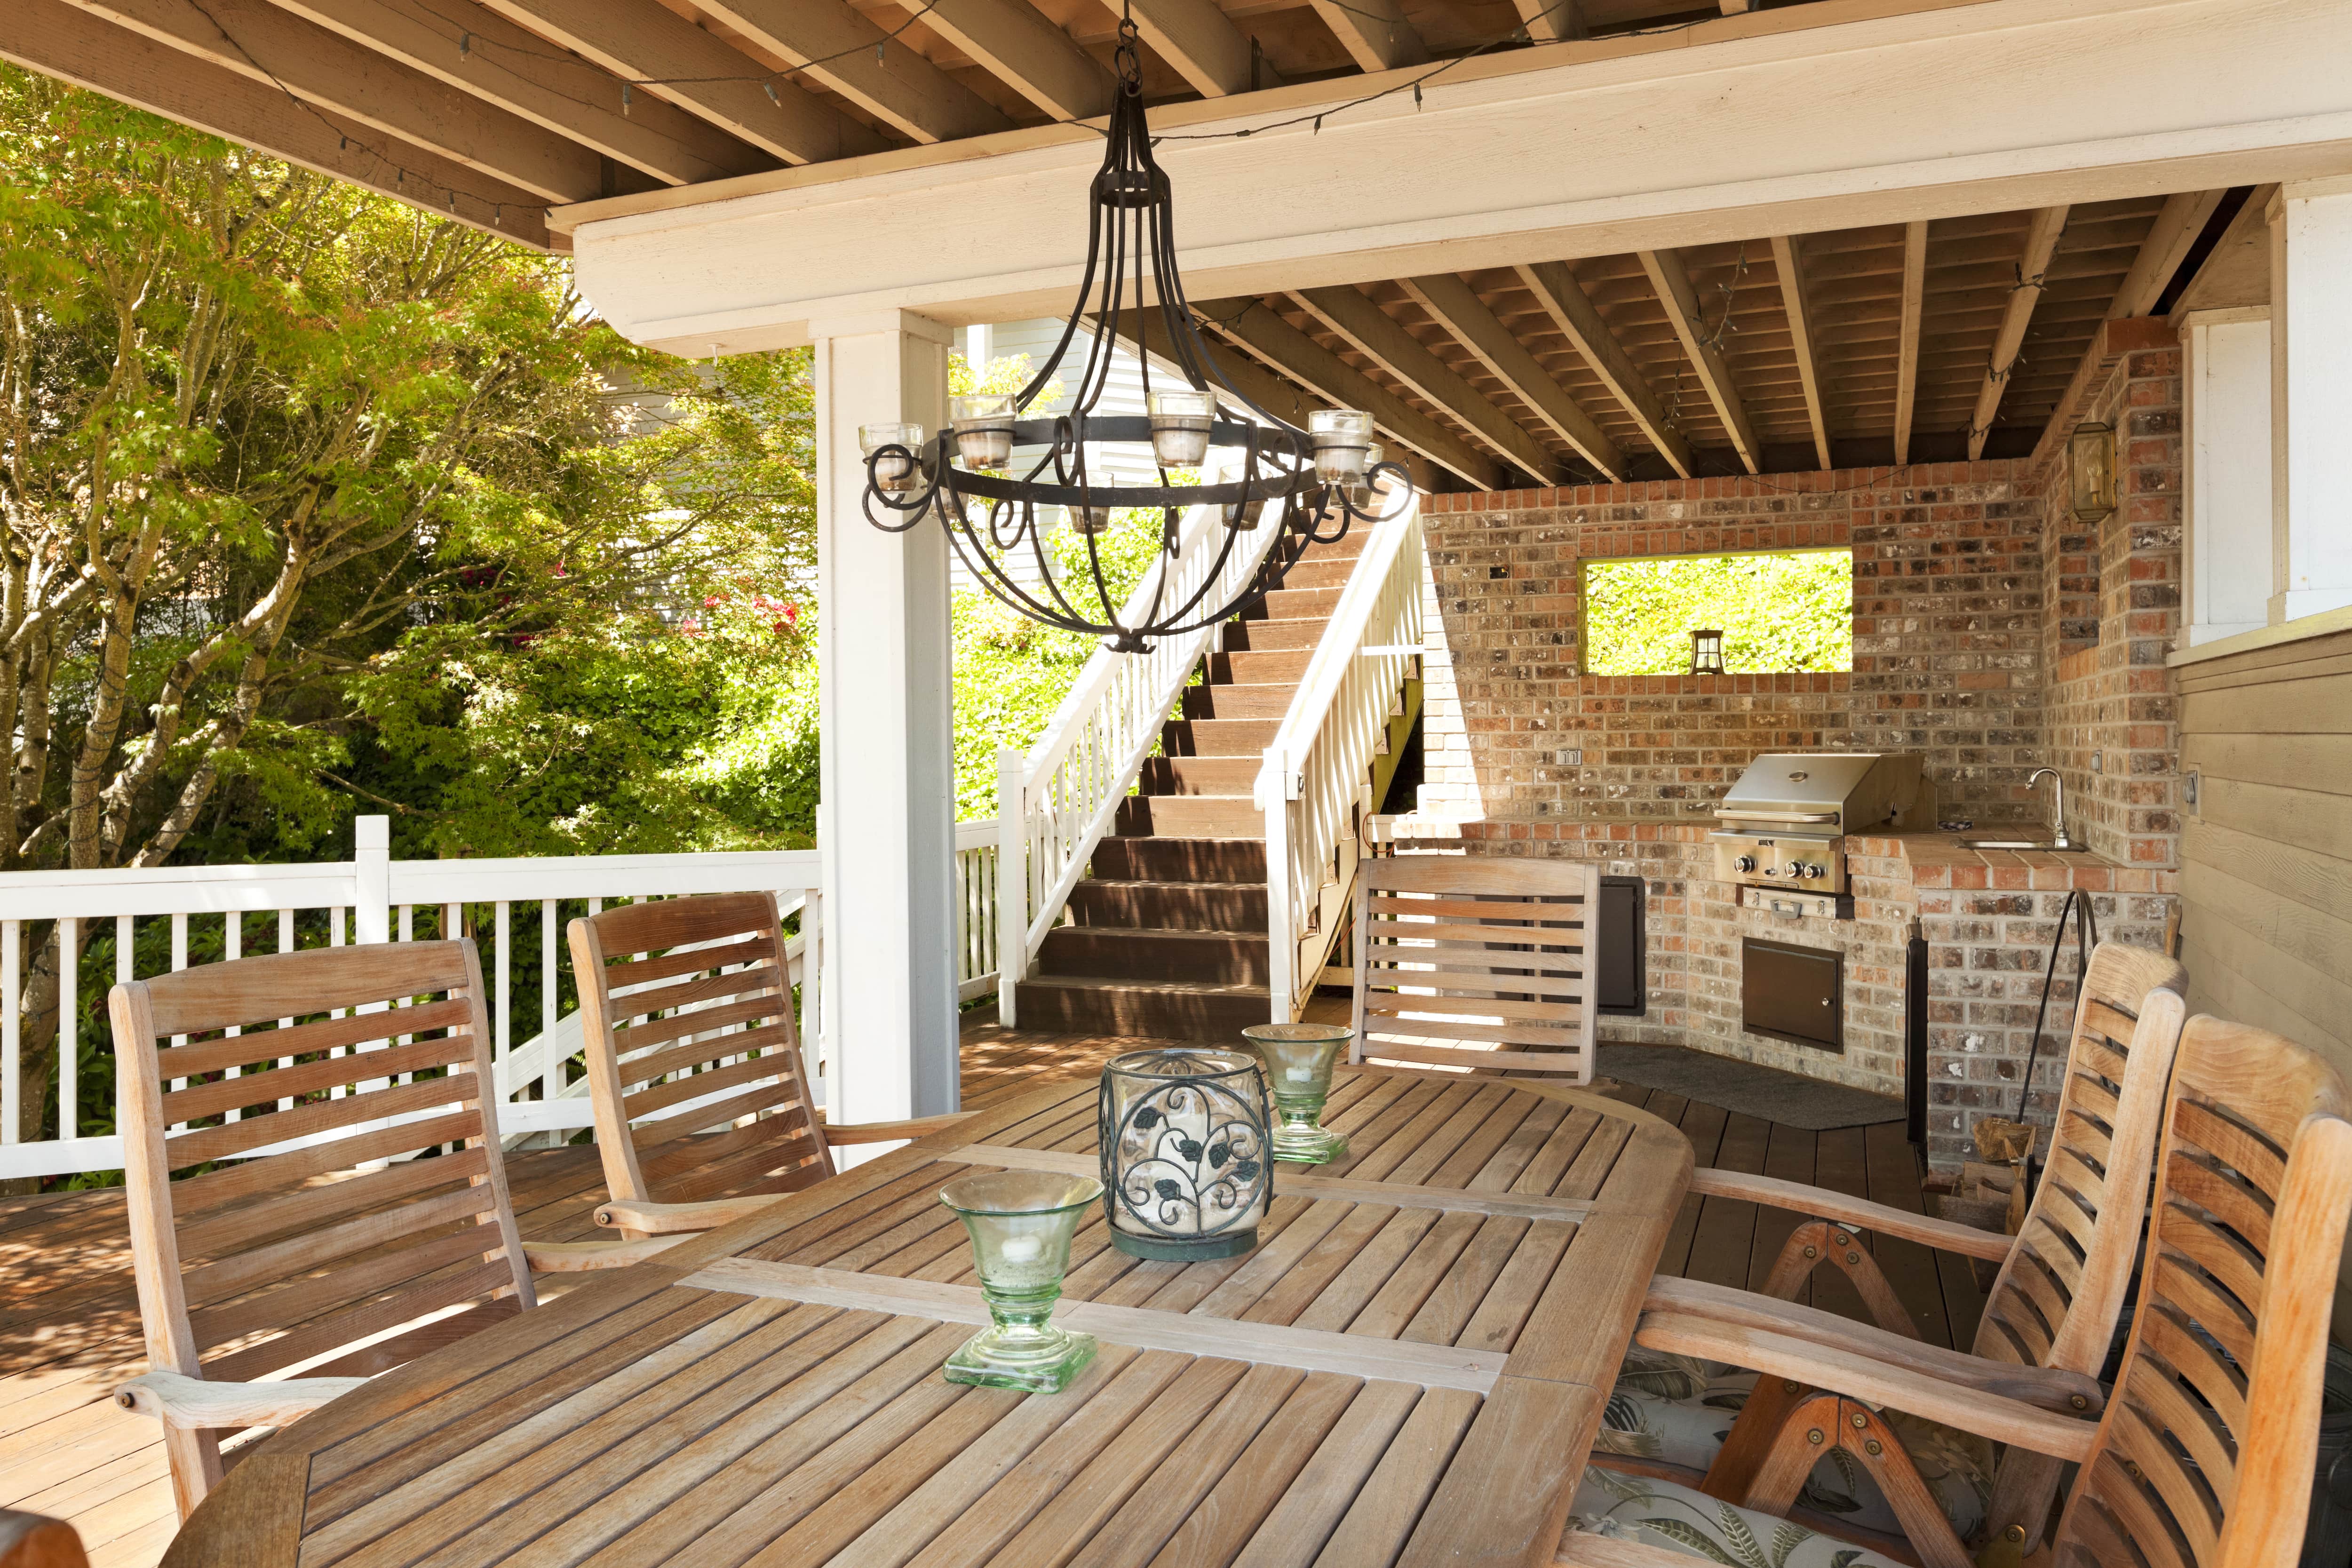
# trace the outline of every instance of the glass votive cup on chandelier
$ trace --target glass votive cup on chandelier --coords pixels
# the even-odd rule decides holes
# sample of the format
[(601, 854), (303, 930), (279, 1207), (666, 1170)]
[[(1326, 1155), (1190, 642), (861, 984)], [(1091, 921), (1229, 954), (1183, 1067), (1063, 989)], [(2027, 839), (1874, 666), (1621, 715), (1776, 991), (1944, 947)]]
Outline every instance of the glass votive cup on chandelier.
[(1098, 1103), (1098, 1144), (1112, 1245), (1119, 1251), (1143, 1258), (1189, 1261), (1238, 1256), (1252, 1250), (1272, 1194), (1266, 1089), (1258, 1061), (1244, 1052), (1208, 1047), (1181, 1047), (1129, 1052), (1112, 1058), (1102, 1073)]
[(1010, 465), (1013, 445), (1013, 395), (1010, 394), (974, 394), (950, 398), (951, 426), (960, 460), (968, 468), (977, 469), (1001, 469)]
[[(923, 426), (914, 423), (882, 423), (859, 426), (858, 437), (862, 455), (868, 459), (869, 471), (877, 488), (890, 494), (905, 493), (918, 489), (924, 481), (919, 458), (926, 438)], [(901, 447), (903, 451), (885, 451)]]
[(1371, 462), (1373, 417), (1364, 411), (1347, 409), (1312, 410), (1307, 420), (1318, 478), (1328, 483), (1352, 486), (1361, 482)]
[(1319, 1117), (1328, 1099), (1336, 1060), (1354, 1037), (1352, 1029), (1345, 1026), (1309, 1024), (1253, 1026), (1241, 1031), (1264, 1061), (1278, 1122), (1270, 1143), (1276, 1160), (1308, 1164), (1328, 1163), (1346, 1155), (1347, 1137), (1320, 1127)]
[(1206, 459), (1218, 403), (1213, 392), (1186, 388), (1151, 393), (1149, 401), (1150, 433), (1155, 459), (1162, 468), (1198, 468)]
[(942, 1188), (940, 1200), (960, 1216), (968, 1233), (992, 1325), (955, 1352), (942, 1370), (947, 1382), (1051, 1394), (1066, 1386), (1094, 1356), (1097, 1344), (1092, 1336), (1070, 1331), (1050, 1322), (1068, 1267), (1072, 1240), (1087, 1211), (1104, 1195), (1102, 1184), (1092, 1177), (1051, 1172), (1013, 1170), (964, 1177)]

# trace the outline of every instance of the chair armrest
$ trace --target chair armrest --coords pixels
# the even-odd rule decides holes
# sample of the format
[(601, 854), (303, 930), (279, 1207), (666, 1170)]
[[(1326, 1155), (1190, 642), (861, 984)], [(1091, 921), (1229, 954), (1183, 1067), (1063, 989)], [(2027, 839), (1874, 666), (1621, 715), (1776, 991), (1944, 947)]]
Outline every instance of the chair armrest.
[(1735, 1364), (1957, 1426), (1990, 1439), (2074, 1462), (2088, 1458), (2098, 1423), (2062, 1416), (2014, 1399), (1927, 1376), (1860, 1354), (1784, 1334), (1719, 1322), (1681, 1312), (1651, 1312), (1642, 1317), (1634, 1337), (1644, 1347)]
[(365, 1384), (367, 1378), (329, 1377), (247, 1383), (209, 1381), (173, 1372), (152, 1372), (116, 1387), (112, 1396), (116, 1405), (157, 1418), (168, 1428), (215, 1429), (284, 1426)]
[(2014, 1245), (2013, 1237), (1919, 1215), (1805, 1184), (1766, 1176), (1701, 1167), (1692, 1173), (1689, 1193), (1736, 1199), (1825, 1219), (1877, 1234), (1910, 1240), (1942, 1250), (1996, 1262), (2006, 1261)]
[(766, 1194), (697, 1202), (667, 1204), (646, 1200), (613, 1200), (594, 1210), (594, 1221), (600, 1226), (619, 1227), (656, 1236), (706, 1231), (750, 1216), (780, 1201), (786, 1194)]
[(525, 1259), (533, 1273), (566, 1273), (625, 1268), (652, 1258), (688, 1238), (683, 1236), (656, 1236), (640, 1239), (570, 1243), (524, 1242)]
[(1663, 1276), (1654, 1279), (1644, 1306), (1645, 1311), (1683, 1315), (1725, 1325), (1760, 1331), (1865, 1356), (1900, 1371), (2015, 1400), (2065, 1415), (2094, 1415), (2104, 1407), (2105, 1394), (2095, 1378), (2082, 1373), (1987, 1359), (1934, 1345), (1811, 1307), (1717, 1284)]
[(1573, 1568), (1691, 1568), (1696, 1559), (1689, 1554), (1640, 1542), (1591, 1534), (1571, 1529), (1562, 1536), (1553, 1562)]
[(959, 1112), (887, 1121), (835, 1125), (820, 1121), (827, 1145), (838, 1146), (919, 1139), (945, 1129), (976, 1113)]

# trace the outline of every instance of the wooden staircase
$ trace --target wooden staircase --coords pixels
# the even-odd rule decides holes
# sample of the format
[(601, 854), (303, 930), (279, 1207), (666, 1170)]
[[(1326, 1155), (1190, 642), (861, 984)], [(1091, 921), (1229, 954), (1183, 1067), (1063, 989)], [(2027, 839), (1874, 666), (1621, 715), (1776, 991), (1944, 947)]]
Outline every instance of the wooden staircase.
[[(1024, 1029), (1233, 1042), (1241, 1027), (1270, 1021), (1265, 817), (1253, 800), (1254, 781), (1369, 534), (1360, 526), (1335, 545), (1314, 546), (1257, 610), (1225, 626), (1201, 682), (1184, 690), (1181, 714), (1162, 729), (1161, 756), (1146, 759), (1135, 795), (1123, 801), (1114, 833), (1099, 844), (1066, 905), (1065, 922), (1050, 931), (1015, 1000)], [(1393, 745), (1378, 781), (1394, 765)]]

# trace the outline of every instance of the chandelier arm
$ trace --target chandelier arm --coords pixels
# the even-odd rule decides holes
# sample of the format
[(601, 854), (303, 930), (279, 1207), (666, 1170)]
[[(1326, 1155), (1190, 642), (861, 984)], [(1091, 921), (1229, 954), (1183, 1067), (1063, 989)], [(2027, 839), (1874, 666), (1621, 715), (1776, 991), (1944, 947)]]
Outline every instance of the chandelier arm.
[(1173, 344), (1192, 362), (1192, 368), (1214, 378), (1217, 384), (1244, 406), (1293, 437), (1302, 456), (1306, 452), (1307, 432), (1255, 401), (1234, 385), (1200, 334), (1192, 309), (1183, 288), (1172, 229), (1172, 202), (1164, 214), (1160, 214), (1156, 237), (1159, 249), (1155, 268), (1163, 283), (1160, 301), (1164, 325)]
[(1045, 572), (1042, 550), (1039, 554), (1042, 579), (1060, 608), (1058, 613), (1027, 593), (982, 545), (966, 521), (962, 525), (964, 533), (972, 541), (969, 552), (952, 523), (946, 530), (950, 542), (972, 574), (1001, 602), (1045, 624), (1073, 632), (1086, 633), (1093, 627), (1061, 595), (1049, 572)]

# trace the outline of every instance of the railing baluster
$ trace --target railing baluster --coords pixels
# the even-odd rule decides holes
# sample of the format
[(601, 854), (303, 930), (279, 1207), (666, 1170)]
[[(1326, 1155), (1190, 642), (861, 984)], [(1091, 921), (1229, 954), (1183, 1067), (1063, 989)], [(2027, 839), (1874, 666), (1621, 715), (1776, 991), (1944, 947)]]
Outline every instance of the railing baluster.
[(19, 1123), (23, 1110), (20, 1054), (21, 999), (19, 993), (21, 929), (18, 921), (0, 921), (0, 1005), (5, 1005), (5, 1016), (0, 1016), (0, 1145), (19, 1142)]
[(59, 955), (58, 1067), (58, 1075), (59, 1112), (58, 1135), (66, 1141), (79, 1138), (78, 1029), (79, 1022), (79, 975), (80, 921), (77, 917), (62, 917), (58, 923)]
[[(187, 967), (187, 914), (176, 913), (171, 916), (171, 945), (170, 966), (172, 973), (183, 971)], [(186, 1035), (175, 1035), (171, 1041), (174, 1047), (184, 1046)], [(185, 1079), (178, 1079), (172, 1081), (172, 1088), (175, 1092), (185, 1088)]]
[(494, 903), (495, 994), (494, 1051), (498, 1059), (503, 1062), (510, 1053), (510, 903), (505, 900)]
[[(282, 953), (297, 951), (296, 912), (292, 907), (278, 910), (278, 951)], [(280, 1069), (290, 1068), (294, 1064), (293, 1057), (278, 1058), (277, 1065)], [(278, 1109), (281, 1110), (291, 1110), (293, 1103), (291, 1099), (281, 1097), (278, 1101)], [(291, 1028), (295, 1018), (288, 1016), (278, 1019), (279, 1028)]]
[[(224, 955), (226, 960), (233, 962), (241, 957), (242, 936), (241, 911), (233, 910), (224, 914)], [(232, 1122), (241, 1120), (241, 1108), (231, 1107), (225, 1119)], [(232, 1065), (227, 1068), (225, 1076), (232, 1079), (242, 1076), (241, 1066)], [(224, 1032), (226, 1036), (233, 1037), (242, 1036), (242, 1026), (228, 1026)]]
[(560, 1069), (551, 1058), (551, 1044), (558, 1019), (557, 926), (559, 918), (557, 900), (541, 900), (542, 924), (541, 945), (542, 981), (541, 1073), (538, 1079), (541, 1100), (554, 1098), (561, 1084)]

